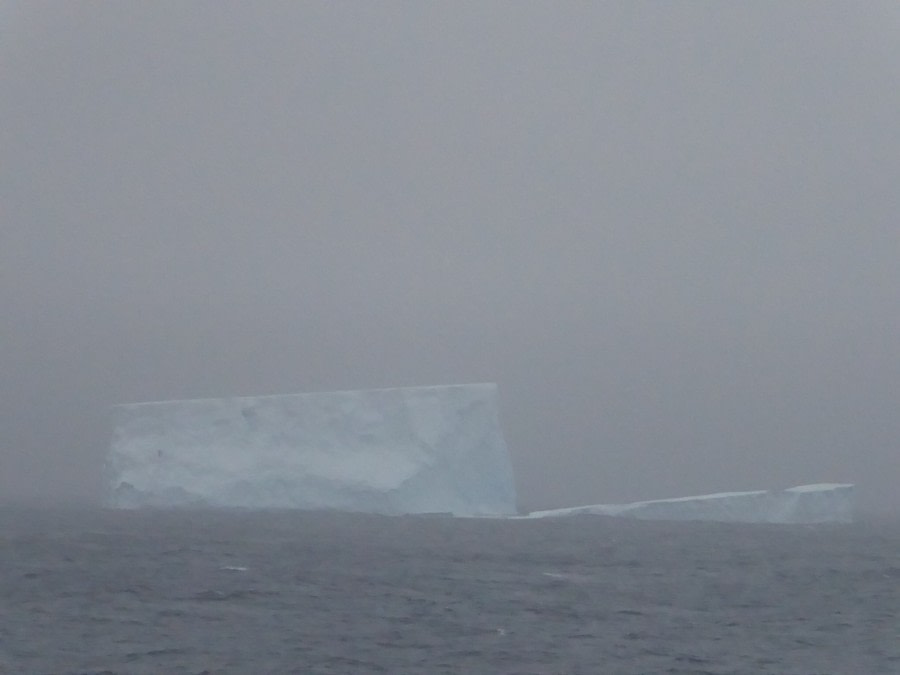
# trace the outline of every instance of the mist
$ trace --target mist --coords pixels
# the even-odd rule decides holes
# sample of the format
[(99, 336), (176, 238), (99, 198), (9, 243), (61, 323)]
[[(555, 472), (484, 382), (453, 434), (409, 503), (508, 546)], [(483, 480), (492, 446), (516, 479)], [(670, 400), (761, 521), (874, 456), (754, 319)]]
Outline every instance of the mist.
[(900, 173), (900, 11), (894, 3), (280, 3), (5, 3), (0, 14), (0, 500), (99, 500), (111, 404), (130, 401), (489, 381), (500, 384), (502, 420), (524, 509), (829, 482), (856, 482), (864, 510), (900, 510), (896, 479), (900, 447), (900, 228), (896, 222)]

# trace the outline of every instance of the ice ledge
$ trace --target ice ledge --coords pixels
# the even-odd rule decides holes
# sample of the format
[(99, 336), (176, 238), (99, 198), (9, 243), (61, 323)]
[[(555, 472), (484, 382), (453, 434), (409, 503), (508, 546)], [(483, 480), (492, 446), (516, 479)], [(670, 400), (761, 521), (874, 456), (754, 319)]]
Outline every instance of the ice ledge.
[(599, 504), (531, 512), (527, 518), (549, 518), (588, 515), (616, 516), (646, 520), (663, 520), (793, 524), (833, 522), (848, 523), (853, 521), (853, 484), (816, 484), (797, 486), (781, 491), (757, 491), (721, 493), (620, 504)]

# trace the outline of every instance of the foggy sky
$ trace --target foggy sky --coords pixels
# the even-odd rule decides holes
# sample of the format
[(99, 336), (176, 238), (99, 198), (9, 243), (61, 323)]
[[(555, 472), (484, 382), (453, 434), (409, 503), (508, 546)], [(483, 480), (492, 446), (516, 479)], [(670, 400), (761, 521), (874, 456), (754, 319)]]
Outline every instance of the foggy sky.
[(127, 401), (486, 381), (500, 384), (503, 425), (516, 470), (520, 504), (525, 509), (826, 482), (857, 482), (863, 508), (900, 509), (900, 220), (900, 11), (895, 3), (565, 3), (479, 2), (449, 3), (72, 3), (4, 2), (0, 13), (0, 499), (96, 500), (109, 438), (109, 404)]

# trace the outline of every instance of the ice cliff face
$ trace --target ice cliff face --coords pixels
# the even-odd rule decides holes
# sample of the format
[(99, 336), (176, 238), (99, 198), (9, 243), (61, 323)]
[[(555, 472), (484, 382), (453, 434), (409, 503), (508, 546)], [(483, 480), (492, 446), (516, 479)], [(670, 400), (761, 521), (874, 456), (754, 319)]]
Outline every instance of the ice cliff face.
[(449, 512), (459, 516), (515, 514), (515, 490), (512, 469), (498, 419), (495, 384), (480, 384), (290, 395), (141, 403), (114, 407), (114, 436), (107, 466), (111, 487), (111, 503), (117, 507), (202, 505), (231, 507), (330, 509), (396, 514), (405, 513)]
[(589, 514), (652, 520), (668, 520), (790, 524), (795, 523), (850, 522), (853, 517), (853, 484), (819, 484), (800, 486), (780, 491), (759, 491), (724, 493), (622, 504), (592, 505), (534, 512), (527, 516), (533, 518), (562, 517)]

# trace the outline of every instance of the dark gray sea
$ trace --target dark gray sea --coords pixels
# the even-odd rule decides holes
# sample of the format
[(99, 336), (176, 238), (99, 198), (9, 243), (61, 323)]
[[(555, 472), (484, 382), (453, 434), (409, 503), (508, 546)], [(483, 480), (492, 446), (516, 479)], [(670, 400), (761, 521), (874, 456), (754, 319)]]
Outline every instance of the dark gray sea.
[(557, 520), (482, 520), (285, 512), (129, 511), (0, 509), (0, 672), (20, 674), (107, 673), (248, 673), (683, 674), (900, 674), (900, 523), (880, 522), (822, 526), (770, 526), (640, 522), (589, 516)]

